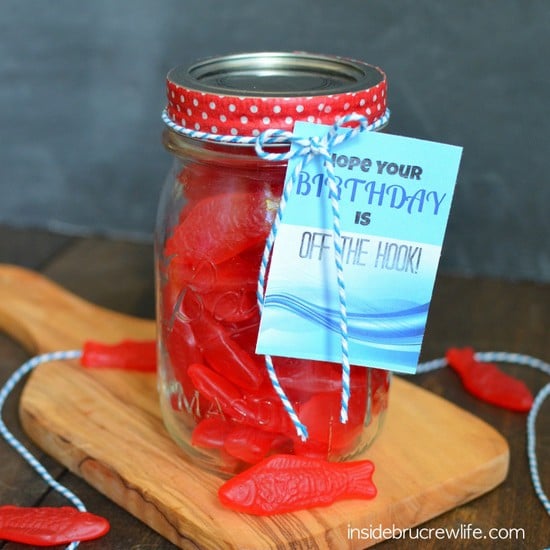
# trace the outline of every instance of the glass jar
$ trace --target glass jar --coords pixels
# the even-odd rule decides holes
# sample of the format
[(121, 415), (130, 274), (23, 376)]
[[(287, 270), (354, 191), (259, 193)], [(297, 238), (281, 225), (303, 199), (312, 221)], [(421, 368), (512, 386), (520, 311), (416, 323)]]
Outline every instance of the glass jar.
[[(349, 422), (340, 423), (341, 364), (274, 356), (273, 363), (281, 386), (308, 433), (306, 441), (299, 437), (267, 374), (264, 357), (255, 352), (260, 315), (256, 295), (261, 258), (281, 198), (287, 162), (261, 159), (254, 150), (255, 137), (268, 128), (291, 130), (296, 119), (332, 125), (338, 117), (354, 112), (365, 116), (372, 123), (385, 115), (385, 75), (378, 68), (356, 61), (309, 54), (263, 53), (238, 55), (209, 59), (187, 69), (177, 68), (168, 73), (168, 105), (163, 117), (167, 125), (163, 142), (175, 159), (161, 196), (155, 240), (159, 358), (159, 388), (162, 414), (169, 433), (196, 464), (219, 473), (235, 474), (271, 453), (293, 453), (333, 460), (350, 460), (371, 444), (380, 429), (387, 406), (390, 376), (388, 371), (351, 365), (350, 382)], [(272, 146), (275, 152), (288, 150), (288, 142)]]

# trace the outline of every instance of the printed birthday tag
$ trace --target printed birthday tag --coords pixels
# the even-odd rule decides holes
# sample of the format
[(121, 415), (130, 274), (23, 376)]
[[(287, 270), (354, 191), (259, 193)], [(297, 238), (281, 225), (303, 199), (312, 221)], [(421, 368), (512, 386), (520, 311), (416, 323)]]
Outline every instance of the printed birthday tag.
[[(363, 132), (332, 151), (339, 197), (343, 272), (347, 307), (349, 356), (351, 364), (381, 368), (414, 374), (417, 365), (462, 151), (461, 147), (373, 132)], [(339, 299), (333, 242), (333, 221), (327, 178), (320, 158), (314, 158), (295, 176), (274, 244), (256, 353), (337, 362), (342, 359)], [(322, 136), (330, 130), (328, 126), (297, 122), (293, 133), (300, 136)], [(299, 159), (289, 161), (288, 174), (294, 174)]]

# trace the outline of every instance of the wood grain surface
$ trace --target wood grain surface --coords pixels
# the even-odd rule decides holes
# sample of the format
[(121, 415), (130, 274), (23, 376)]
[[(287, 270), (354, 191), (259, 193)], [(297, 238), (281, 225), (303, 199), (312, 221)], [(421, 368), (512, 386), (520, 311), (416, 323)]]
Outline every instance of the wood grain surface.
[[(190, 542), (208, 549), (247, 549), (308, 547), (313, 548), (358, 548), (364, 545), (348, 535), (349, 526), (367, 526), (374, 523), (401, 528), (412, 527), (486, 492), (502, 482), (508, 470), (508, 447), (506, 441), (489, 425), (442, 399), (405, 381), (396, 379), (391, 390), (391, 405), (383, 435), (366, 454), (377, 466), (376, 481), (380, 493), (373, 502), (347, 501), (332, 507), (271, 518), (250, 517), (225, 510), (217, 501), (216, 492), (223, 480), (188, 463), (163, 428), (154, 376), (111, 370), (84, 369), (77, 364), (58, 362), (39, 366), (31, 375), (21, 396), (20, 411), (23, 428), (38, 445), (92, 485), (180, 547), (188, 547)], [(113, 342), (126, 338), (145, 339), (154, 336), (154, 323), (119, 314), (87, 303), (35, 272), (9, 265), (0, 265), (0, 327), (20, 340), (34, 353), (79, 348), (88, 339)]]
[[(530, 354), (548, 360), (550, 356), (549, 320), (550, 286), (531, 283), (444, 276), (438, 277), (423, 349), (423, 360), (440, 356), (448, 346), (471, 345), (480, 350), (502, 349)], [(105, 308), (150, 319), (154, 313), (151, 246), (98, 238), (72, 238), (29, 230), (14, 230), (0, 227), (0, 261), (15, 263), (35, 269), (87, 300)], [(411, 378), (412, 383), (472, 411), (505, 435), (511, 450), (510, 472), (505, 481), (493, 491), (449, 511), (423, 524), (424, 529), (447, 529), (470, 525), (487, 533), (490, 528), (516, 529), (517, 533), (501, 540), (478, 540), (455, 537), (425, 537), (421, 548), (454, 550), (465, 548), (544, 548), (550, 541), (550, 520), (535, 496), (529, 479), (525, 448), (525, 416), (501, 410), (479, 402), (465, 393), (454, 373), (444, 370)], [(100, 541), (86, 543), (82, 548), (91, 550), (128, 549), (167, 550), (174, 547), (167, 539), (159, 535), (33, 445), (18, 425), (19, 387), (4, 408), (4, 420), (14, 432), (42, 461), (51, 473), (77, 493), (92, 511), (108, 517), (112, 526), (111, 532)], [(4, 446), (0, 448), (0, 502), (27, 505), (65, 505), (64, 499), (47, 488), (44, 484), (12, 450)], [(0, 334), (0, 381), (4, 380), (29, 354), (8, 336)], [(550, 479), (550, 435), (547, 428), (550, 417), (550, 407), (545, 405), (541, 410), (538, 426), (538, 453), (543, 483)], [(543, 374), (523, 367), (503, 366), (507, 371), (520, 377), (536, 392), (548, 380)], [(405, 550), (419, 547), (419, 541), (406, 538), (381, 542), (376, 548)], [(0, 547), (6, 550), (20, 549), (17, 545), (0, 542)]]

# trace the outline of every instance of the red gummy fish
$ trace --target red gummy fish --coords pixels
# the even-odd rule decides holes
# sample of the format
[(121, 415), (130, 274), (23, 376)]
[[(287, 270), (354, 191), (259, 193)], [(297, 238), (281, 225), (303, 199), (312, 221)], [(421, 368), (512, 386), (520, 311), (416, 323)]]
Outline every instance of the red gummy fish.
[(371, 499), (376, 496), (377, 490), (372, 480), (375, 465), (368, 460), (345, 463), (336, 463), (300, 456), (281, 454), (271, 456), (234, 477), (220, 487), (218, 494), (221, 504), (238, 512), (264, 516), (329, 505), (338, 500), (349, 499)]
[(513, 377), (500, 370), (494, 363), (477, 361), (475, 355), (474, 348), (467, 347), (462, 349), (450, 348), (446, 353), (446, 358), (449, 365), (460, 377), (465, 388), (473, 395), (493, 405), (519, 412), (527, 412), (531, 409), (534, 399), (532, 394), (524, 382)]
[(7, 505), (0, 507), (0, 540), (7, 540), (37, 546), (55, 546), (76, 541), (85, 541), (98, 538), (106, 534), (109, 530), (109, 524), (106, 519), (87, 512), (81, 512), (75, 508), (69, 507), (22, 507)]
[(115, 344), (109, 344), (93, 341), (87, 341), (84, 343), (82, 356), (80, 361), (82, 366), (89, 367), (105, 367), (123, 369), (134, 371), (148, 372), (152, 372), (156, 371), (156, 340), (139, 341), (128, 339)]

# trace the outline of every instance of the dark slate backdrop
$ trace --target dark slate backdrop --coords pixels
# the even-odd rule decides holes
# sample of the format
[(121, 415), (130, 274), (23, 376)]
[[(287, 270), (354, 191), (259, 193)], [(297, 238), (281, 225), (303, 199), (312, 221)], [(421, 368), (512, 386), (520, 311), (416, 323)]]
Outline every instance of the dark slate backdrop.
[(193, 0), (94, 0), (89, 2), (29, 0), (1, 0), (0, 11), (0, 224), (45, 227), (66, 233), (111, 235), (140, 239), (151, 239), (158, 195), (171, 160), (160, 144), (160, 113), (164, 105), (164, 76), (170, 67), (211, 55), (256, 50), (302, 50), (356, 57), (380, 66), (387, 72), (392, 113), (390, 132), (464, 146), (463, 159), (440, 269), (461, 274), (550, 281), (549, 113), (550, 3), (546, 0), (467, 0), (459, 2), (448, 0), (330, 0)]

